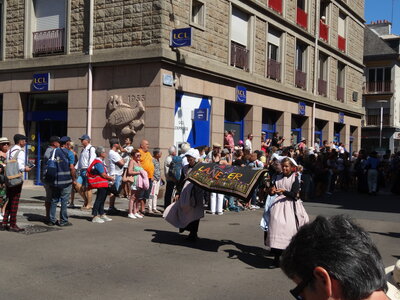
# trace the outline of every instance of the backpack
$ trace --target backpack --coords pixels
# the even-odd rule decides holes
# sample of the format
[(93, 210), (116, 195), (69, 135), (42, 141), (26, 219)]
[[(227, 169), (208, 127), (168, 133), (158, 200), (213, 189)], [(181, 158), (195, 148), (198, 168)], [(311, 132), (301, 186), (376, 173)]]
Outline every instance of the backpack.
[(55, 180), (57, 176), (57, 163), (55, 159), (56, 150), (53, 150), (52, 155), (48, 161), (44, 169), (44, 173), (43, 177), (45, 182), (48, 183), (53, 183)]
[(14, 157), (11, 157), (11, 151), (7, 156), (5, 170), (5, 182), (7, 187), (12, 187), (20, 185), (23, 183), (22, 173), (20, 172), (17, 159), (19, 154), (22, 150), (18, 150)]
[(178, 156), (174, 156), (170, 164), (168, 173), (168, 177), (172, 179), (172, 181), (177, 182), (180, 180), (181, 176), (182, 168), (183, 168), (182, 161), (182, 157)]

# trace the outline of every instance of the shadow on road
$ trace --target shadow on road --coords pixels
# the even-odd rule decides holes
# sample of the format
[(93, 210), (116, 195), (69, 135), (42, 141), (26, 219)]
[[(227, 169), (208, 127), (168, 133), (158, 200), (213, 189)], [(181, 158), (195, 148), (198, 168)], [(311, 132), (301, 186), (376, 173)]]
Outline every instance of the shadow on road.
[(33, 222), (41, 222), (45, 223), (47, 220), (45, 216), (43, 215), (36, 214), (32, 213), (24, 213), (23, 216), (27, 218), (28, 221)]
[(381, 232), (377, 232), (369, 231), (371, 232), (369, 233), (382, 235), (395, 238), (400, 238), (400, 233), (396, 232), (389, 232), (385, 233)]
[(153, 232), (153, 237), (152, 242), (157, 243), (185, 247), (211, 252), (218, 252), (220, 247), (229, 245), (235, 247), (235, 249), (226, 249), (222, 251), (227, 253), (229, 259), (238, 259), (244, 263), (254, 268), (266, 269), (273, 263), (273, 259), (267, 257), (268, 253), (265, 249), (258, 247), (245, 245), (229, 240), (217, 240), (205, 238), (200, 238), (195, 242), (186, 241), (186, 236), (175, 232), (152, 229), (144, 229), (148, 232)]

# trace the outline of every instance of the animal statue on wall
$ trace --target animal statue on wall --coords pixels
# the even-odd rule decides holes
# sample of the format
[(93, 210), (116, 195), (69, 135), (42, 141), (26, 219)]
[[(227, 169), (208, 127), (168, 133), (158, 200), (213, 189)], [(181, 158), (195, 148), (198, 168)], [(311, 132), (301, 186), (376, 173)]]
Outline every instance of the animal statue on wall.
[(112, 95), (107, 104), (107, 108), (110, 113), (107, 120), (107, 124), (111, 129), (113, 136), (134, 136), (144, 125), (144, 120), (142, 117), (145, 111), (145, 108), (142, 101), (137, 101), (137, 105), (133, 108), (128, 104), (123, 102), (122, 97), (118, 95)]

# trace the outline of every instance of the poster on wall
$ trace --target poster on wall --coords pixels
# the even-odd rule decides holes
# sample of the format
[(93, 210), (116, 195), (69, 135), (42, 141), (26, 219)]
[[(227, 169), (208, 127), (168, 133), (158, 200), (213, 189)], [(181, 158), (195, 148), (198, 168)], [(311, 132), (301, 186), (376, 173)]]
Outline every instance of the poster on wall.
[[(176, 96), (174, 124), (174, 145), (178, 147), (184, 142), (190, 143), (191, 147), (196, 147), (208, 145), (210, 144), (210, 127), (211, 101), (208, 97), (204, 97), (196, 95), (178, 92)], [(208, 114), (203, 118), (198, 118), (199, 112), (202, 112)]]

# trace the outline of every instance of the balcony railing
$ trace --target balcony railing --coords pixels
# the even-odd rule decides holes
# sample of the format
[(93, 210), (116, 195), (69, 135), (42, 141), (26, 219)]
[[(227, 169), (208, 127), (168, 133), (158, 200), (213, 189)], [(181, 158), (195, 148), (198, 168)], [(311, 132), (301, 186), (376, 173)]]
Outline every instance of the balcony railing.
[(308, 15), (305, 11), (298, 7), (297, 8), (297, 24), (305, 29), (309, 28), (308, 27)]
[(322, 79), (318, 79), (318, 94), (326, 97), (327, 95), (327, 81)]
[(275, 79), (276, 81), (280, 81), (281, 79), (281, 63), (276, 61), (272, 59), (268, 59), (267, 70), (267, 77), (272, 78), (270, 79)]
[(329, 26), (326, 24), (321, 20), (320, 21), (320, 26), (319, 31), (320, 29), (319, 34), (320, 38), (325, 41), (328, 41), (329, 31)]
[(59, 29), (55, 29), (43, 31), (33, 32), (33, 54), (34, 56), (47, 54), (60, 53), (64, 52), (64, 28)]
[(268, 6), (279, 13), (282, 14), (282, 0), (269, 0), (268, 2)]
[[(381, 120), (380, 115), (366, 115), (366, 120), (367, 126), (380, 126), (380, 122)], [(382, 120), (383, 126), (389, 126), (390, 124), (390, 118), (391, 116), (387, 114), (384, 114)]]
[(231, 65), (235, 67), (240, 68), (246, 71), (250, 70), (249, 69), (249, 50), (244, 46), (239, 44), (232, 41), (231, 44)]
[(337, 100), (342, 101), (340, 102), (344, 102), (344, 88), (339, 86), (337, 86)]
[(392, 87), (392, 81), (374, 81), (370, 82), (366, 82), (366, 90), (365, 88), (366, 93), (388, 93), (392, 93), (393, 92)]
[(343, 37), (339, 35), (338, 36), (338, 46), (339, 50), (343, 51), (344, 53), (346, 50), (346, 39)]
[(303, 89), (306, 89), (306, 84), (307, 74), (303, 72), (300, 70), (296, 70), (295, 83), (296, 86)]

